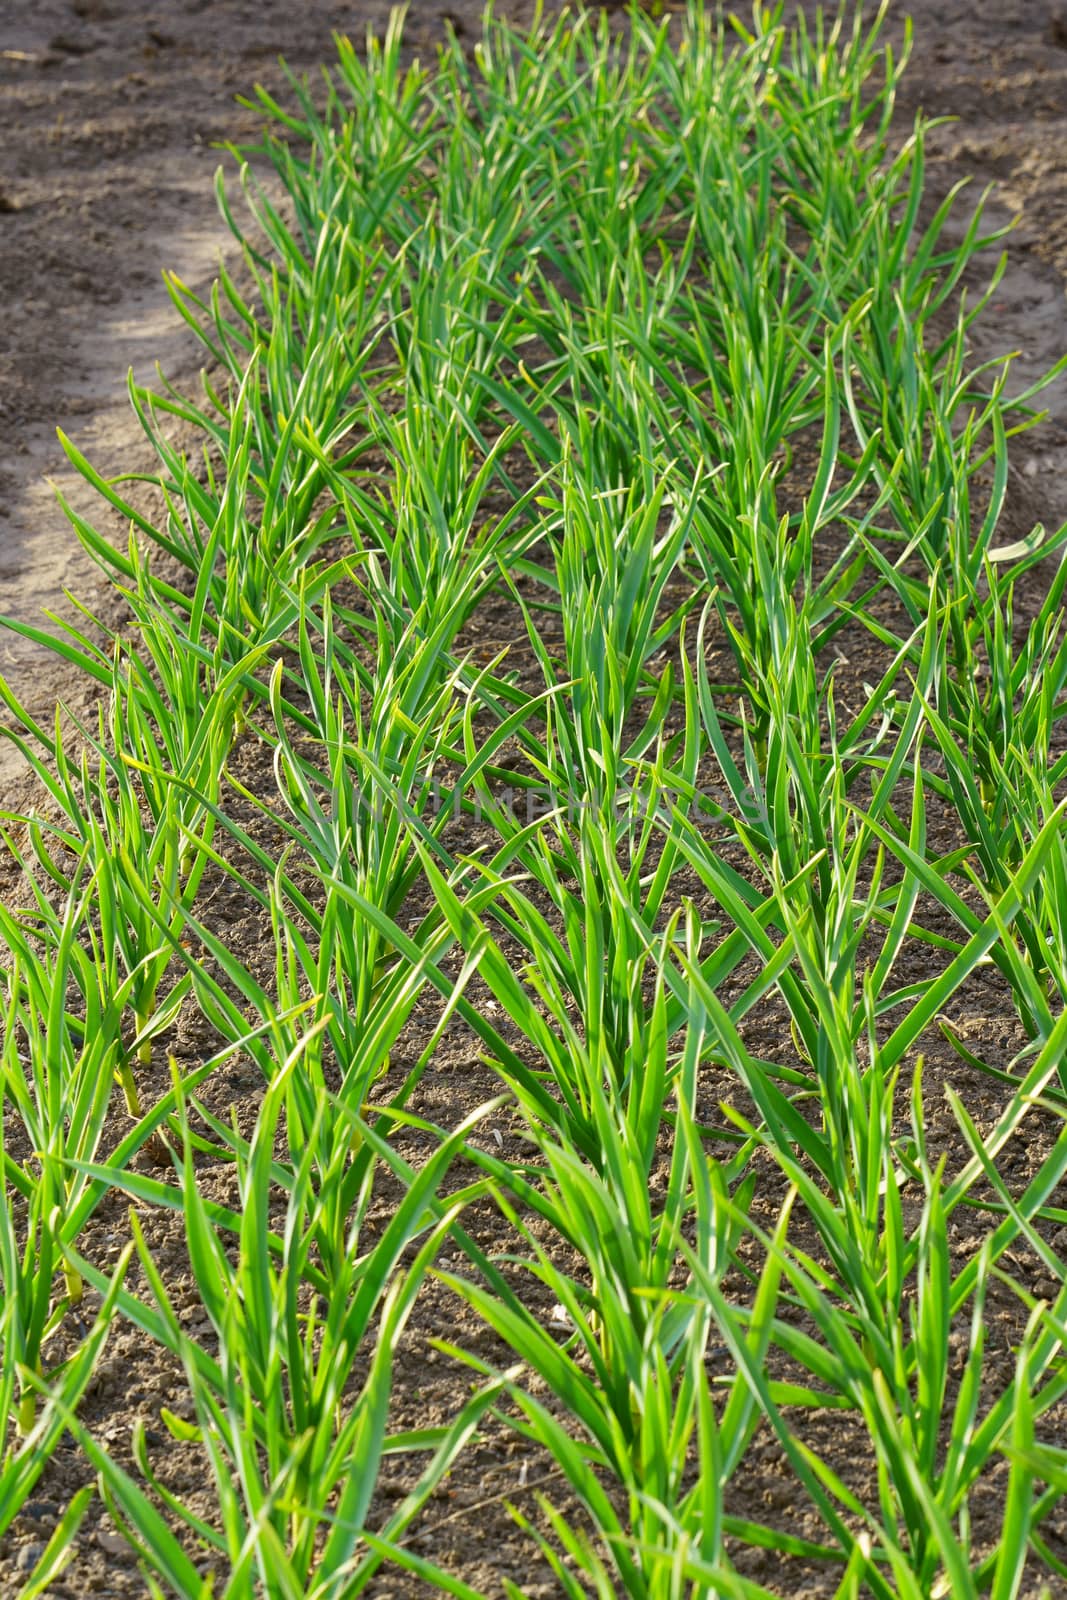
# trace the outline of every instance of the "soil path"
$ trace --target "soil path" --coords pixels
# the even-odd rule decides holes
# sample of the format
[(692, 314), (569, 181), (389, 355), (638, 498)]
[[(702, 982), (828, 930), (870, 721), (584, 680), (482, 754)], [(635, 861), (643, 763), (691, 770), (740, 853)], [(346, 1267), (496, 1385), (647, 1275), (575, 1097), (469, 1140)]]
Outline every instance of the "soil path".
[[(61, 427), (104, 473), (138, 469), (151, 460), (126, 396), (126, 373), (150, 380), (156, 363), (177, 383), (194, 384), (202, 353), (170, 302), (160, 274), (170, 268), (195, 290), (210, 285), (220, 256), (234, 246), (218, 216), (211, 178), (224, 155), (215, 144), (253, 137), (260, 121), (235, 101), (257, 81), (280, 88), (280, 56), (297, 72), (313, 72), (333, 55), (333, 30), (362, 39), (368, 26), (384, 29), (390, 7), (382, 0), (348, 4), (185, 0), (148, 6), (116, 0), (5, 0), (0, 7), (0, 286), (4, 309), (0, 342), (0, 613), (39, 624), (42, 610), (64, 609), (64, 588), (88, 600), (97, 588), (87, 560), (55, 501), (53, 481), (102, 527), (106, 520), (99, 503), (69, 468), (55, 435)], [(29, 708), (45, 711), (74, 686), (48, 653), (10, 633), (0, 640), (0, 669)], [(481, 6), (467, 3), (413, 5), (406, 34), (413, 49), (427, 51), (444, 36), (446, 21), (473, 29)], [(17, 757), (0, 745), (0, 792), (17, 779)], [(508, 7), (518, 17), (531, 8)]]

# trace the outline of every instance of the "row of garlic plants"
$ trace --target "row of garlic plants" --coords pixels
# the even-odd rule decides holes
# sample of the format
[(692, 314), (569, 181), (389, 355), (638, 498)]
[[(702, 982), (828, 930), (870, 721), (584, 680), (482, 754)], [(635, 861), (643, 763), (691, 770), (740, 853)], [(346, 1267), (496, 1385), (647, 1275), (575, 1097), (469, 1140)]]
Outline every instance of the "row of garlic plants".
[[(1043, 1531), (1067, 1484), (1067, 1458), (1042, 1427), (1067, 1390), (1067, 1292), (1037, 1302), (1008, 1269), (1023, 1246), (1065, 1282), (1050, 1226), (1062, 1222), (1067, 873), (1056, 725), (1063, 708), (1062, 562), (1030, 626), (1013, 626), (1016, 588), (1067, 534), (1003, 542), (1009, 437), (1033, 424), (1032, 394), (1009, 396), (1009, 366), (974, 367), (963, 278), (990, 237), (949, 198), (923, 227), (925, 124), (900, 139), (892, 112), (903, 61), (880, 43), (881, 19), (788, 29), (770, 7), (730, 31), (694, 7), (682, 23), (564, 17), (522, 37), (491, 16), (471, 57), (454, 40), (428, 68), (406, 60), (400, 16), (362, 57), (344, 40), (324, 94), (294, 82), (290, 107), (259, 91), (263, 145), (237, 153), (249, 220), (218, 187), (241, 257), (204, 301), (174, 277), (171, 295), (212, 361), (201, 398), (129, 388), (155, 457), (154, 511), (67, 446), (72, 462), (131, 527), (119, 548), (68, 507), (75, 532), (126, 601), (130, 622), (110, 631), (88, 612), (58, 633), (10, 621), (100, 686), (98, 720), (42, 726), (5, 685), (10, 732), (39, 780), (42, 805), (4, 822), (26, 905), (0, 911), (4, 934), (0, 1245), (0, 1534), (71, 1431), (153, 1594), (331, 1598), (369, 1592), (384, 1562), (447, 1594), (476, 1595), (412, 1548), (422, 1510), (490, 1413), (548, 1452), (573, 1508), (516, 1514), (567, 1596), (769, 1595), (738, 1569), (746, 1547), (821, 1565), (836, 1596), (1018, 1595), (1034, 1569), (1064, 1572)], [(163, 1419), (201, 1452), (217, 1511), (209, 1520), (172, 1492), (138, 1429), (135, 1479), (94, 1436), (78, 1406), (115, 1321), (132, 1324), (182, 1364), (194, 1419)], [(951, 1088), (956, 1144), (938, 1151), (924, 1110), (922, 1042), (965, 985), (991, 972), (1031, 1043), (997, 1083), (1000, 1115), (986, 1132)], [(505, 1367), (440, 1342), (472, 1375), (447, 1426), (394, 1434), (389, 1402), (398, 1340), (431, 1273), (513, 1352)], [(456, 1022), (471, 1031), (500, 1080), (500, 1098), (441, 1128), (419, 1106), (441, 1039)], [(733, 1487), (760, 1432), (774, 1439), (819, 1530), (808, 1537), (756, 1517)], [(210, 1336), (190, 1335), (142, 1223), (152, 1207), (181, 1211)], [(276, 953), (267, 981), (214, 928), (204, 882), (222, 875), (259, 907)], [(807, 1441), (804, 1419), (830, 1409), (860, 1429), (877, 1489), (865, 1498)], [(213, 1114), (198, 1093), (235, 1056), (255, 1063), (264, 1083), (252, 1136)], [(528, 1273), (562, 1308), (556, 1324), (463, 1226), (472, 1204), (498, 1207)], [(216, 1029), (221, 1046), (144, 1105), (184, 1007)], [(992, 1282), (1016, 1296), (1021, 1330), (1009, 1383), (990, 1378), (983, 1307)], [(129, 1246), (108, 1275), (81, 1246), (92, 1215), (115, 1190), (134, 1199)], [(884, 655), (857, 711), (834, 692), (834, 649), (847, 629)], [(992, 1550), (971, 1532), (971, 1499), (1006, 1457), (1002, 1539)], [(69, 1557), (91, 1490), (72, 1502), (23, 1594), (40, 1594)], [(1022, 1193), (1002, 1177), (997, 1158), (1040, 1118), (1048, 1147)], [(518, 1113), (528, 1154), (514, 1161), (477, 1136), (487, 1113), (506, 1104)], [(433, 1033), (399, 1083), (392, 1069), (412, 1012), (433, 999)], [(521, 655), (476, 647), (489, 598), (525, 636)], [(241, 785), (231, 758), (251, 742), (274, 754), (270, 793)], [(788, 1018), (788, 1041), (768, 1060), (745, 1037), (768, 1004)], [(202, 1157), (229, 1164), (241, 1203), (229, 1210), (201, 1192)], [(48, 1345), (89, 1293), (93, 1327), (61, 1365)], [(386, 1454), (408, 1462), (408, 1496), (384, 1512), (374, 1489)], [(985, 1242), (962, 1263), (951, 1248), (956, 1213), (982, 1217)], [(383, 1230), (368, 1225), (376, 1197), (399, 1178), (404, 1196)], [(704, 1087), (712, 1070), (737, 1084), (709, 1125)], [(134, 1157), (163, 1136), (170, 1175), (149, 1177)], [(933, 808), (957, 820), (950, 854), (929, 843)], [(411, 1131), (433, 1148), (417, 1169), (405, 1153)], [(711, 1378), (712, 1347), (729, 1351), (729, 1375)], [(446, 1239), (464, 1269), (434, 1266)], [(972, 1071), (985, 1063), (945, 1025)]]

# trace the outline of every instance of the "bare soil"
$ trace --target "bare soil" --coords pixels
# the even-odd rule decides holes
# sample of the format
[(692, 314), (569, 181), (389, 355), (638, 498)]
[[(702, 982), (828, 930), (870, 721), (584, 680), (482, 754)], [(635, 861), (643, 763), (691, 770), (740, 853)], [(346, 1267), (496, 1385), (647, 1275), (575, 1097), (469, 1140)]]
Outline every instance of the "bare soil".
[[(58, 424), (103, 472), (140, 470), (151, 462), (123, 392), (127, 368), (148, 379), (156, 360), (179, 386), (194, 384), (202, 353), (172, 310), (159, 274), (170, 267), (194, 287), (206, 286), (228, 241), (211, 194), (217, 140), (252, 137), (257, 119), (233, 98), (257, 80), (279, 89), (278, 55), (302, 71), (332, 57), (331, 29), (359, 36), (388, 17), (382, 0), (340, 5), (318, 0), (171, 0), (148, 8), (117, 0), (4, 0), (0, 22), (0, 282), (5, 312), (0, 330), (0, 613), (38, 623), (42, 609), (65, 610), (64, 588), (106, 613), (112, 604), (54, 501), (52, 479), (117, 540), (123, 537), (68, 468), (54, 438)], [(931, 134), (929, 190), (936, 197), (962, 176), (996, 184), (994, 217), (1019, 221), (1006, 243), (1009, 267), (977, 340), (982, 355), (1019, 349), (1018, 385), (1044, 371), (1067, 345), (1067, 18), (1043, 0), (893, 0), (889, 30), (898, 36), (910, 11), (918, 43), (902, 94), (902, 120), (917, 108), (956, 119)], [(469, 1451), (412, 1539), (412, 1547), (495, 1597), (508, 1577), (532, 1598), (560, 1592), (506, 1512), (505, 1498), (536, 1516), (532, 1491), (561, 1492), (519, 1437), (500, 1426)], [(159, 1423), (160, 1408), (183, 1409), (183, 1375), (136, 1333), (116, 1328), (82, 1415), (97, 1437), (128, 1465), (132, 1423), (144, 1420), (154, 1463), (171, 1488), (211, 1515), (197, 1448), (173, 1443)], [(484, 1329), (438, 1284), (422, 1298), (398, 1359), (395, 1425), (427, 1426), (452, 1418), (467, 1388), (463, 1371), (428, 1349), (427, 1338), (442, 1334), (490, 1359), (497, 1353)], [(1067, 380), (1049, 391), (1050, 423), (1023, 439), (1013, 465), (1010, 533), (1067, 520)], [(148, 1590), (104, 1511), (95, 1505), (79, 1539), (76, 1561), (49, 1595), (134, 1597)], [(68, 1443), (0, 1549), (0, 1593), (13, 1593), (87, 1467)], [(498, 1089), (468, 1035), (450, 1031), (421, 1090), (420, 1111), (449, 1126)], [(752, 1451), (730, 1509), (811, 1537), (818, 1533), (771, 1441)], [(0, 635), (0, 669), (31, 708), (47, 712), (58, 696), (80, 705), (83, 691), (48, 653), (10, 633)], [(949, 1079), (981, 1125), (996, 1117), (998, 1096), (935, 1037), (927, 1053), (932, 1136), (951, 1151), (956, 1131), (938, 1090)], [(958, 997), (955, 1020), (992, 1064), (1006, 1066), (1022, 1041), (1005, 997), (991, 980)], [(177, 1305), (194, 1333), (201, 1331), (180, 1218), (142, 1212), (145, 1230)], [(862, 1494), (874, 1487), (862, 1450), (835, 1413), (808, 1420), (808, 1439)], [(249, 965), (273, 963), (269, 932), (255, 906), (232, 895), (216, 908), (228, 942)], [(475, 33), (481, 0), (415, 1), (409, 12), (408, 45), (425, 52), (448, 22)], [(784, 1596), (829, 1594), (827, 1573), (751, 1551), (741, 1569)], [(1020, 1327), (1018, 1305), (1007, 1293), (991, 1295), (988, 1316), (992, 1379), (1007, 1384)], [(116, 1257), (126, 1236), (125, 1204), (118, 1197), (96, 1214), (84, 1249), (102, 1265)], [(260, 1084), (239, 1069), (213, 1086), (215, 1110), (236, 1106), (245, 1125), (254, 1118)], [(1048, 1130), (1036, 1122), (1007, 1158), (1017, 1193), (1047, 1148)], [(189, 1016), (171, 1044), (183, 1066), (205, 1058), (213, 1044)], [(1004, 1480), (994, 1474), (975, 1517), (992, 1542), (999, 1528)], [(15, 754), (0, 742), (0, 806), (26, 792)], [(382, 1572), (371, 1592), (394, 1597), (432, 1594), (427, 1585)], [(261, 751), (251, 743), (234, 757), (244, 783), (269, 782)], [(483, 1247), (497, 1247), (506, 1235), (489, 1208), (466, 1224)], [(489, 607), (483, 621), (488, 638), (505, 639), (515, 619)], [(1045, 1528), (1050, 1547), (1067, 1560), (1067, 1518)], [(206, 1192), (226, 1200), (229, 1173), (204, 1171)], [(1036, 1262), (1017, 1268), (1036, 1294), (1047, 1293)], [(865, 675), (864, 643), (858, 640), (848, 671), (858, 685)], [(1046, 1419), (1043, 1434), (1067, 1445), (1063, 1415)], [(782, 1033), (771, 1010), (757, 1021), (766, 1043)], [(952, 1241), (961, 1258), (975, 1247), (964, 1222)], [(709, 1107), (731, 1091), (725, 1082), (707, 1084)], [(500, 8), (522, 22), (533, 9), (526, 2)], [(769, 1174), (764, 1204), (771, 1213), (780, 1192)], [(386, 1477), (383, 1504), (409, 1486)], [(497, 1128), (507, 1155), (513, 1136), (505, 1118)]]

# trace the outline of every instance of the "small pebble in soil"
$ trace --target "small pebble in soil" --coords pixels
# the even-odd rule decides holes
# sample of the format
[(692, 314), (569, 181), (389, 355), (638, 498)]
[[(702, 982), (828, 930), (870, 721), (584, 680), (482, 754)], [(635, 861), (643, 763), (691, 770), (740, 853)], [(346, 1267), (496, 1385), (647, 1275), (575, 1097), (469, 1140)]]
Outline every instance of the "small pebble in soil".
[(49, 42), (49, 50), (56, 53), (77, 56), (89, 54), (97, 47), (97, 40), (90, 34), (58, 33)]
[(36, 1564), (43, 1554), (46, 1547), (41, 1543), (29, 1543), (20, 1546), (15, 1557), (15, 1565), (17, 1570), (25, 1572), (30, 1571)]
[(120, 1535), (103, 1530), (99, 1530), (95, 1536), (95, 1543), (104, 1553), (113, 1556), (123, 1556), (130, 1557), (132, 1553), (129, 1544)]
[(59, 1514), (57, 1506), (52, 1502), (31, 1500), (24, 1504), (21, 1511), (21, 1519), (25, 1522), (39, 1523), (49, 1525), (53, 1524), (57, 1521)]

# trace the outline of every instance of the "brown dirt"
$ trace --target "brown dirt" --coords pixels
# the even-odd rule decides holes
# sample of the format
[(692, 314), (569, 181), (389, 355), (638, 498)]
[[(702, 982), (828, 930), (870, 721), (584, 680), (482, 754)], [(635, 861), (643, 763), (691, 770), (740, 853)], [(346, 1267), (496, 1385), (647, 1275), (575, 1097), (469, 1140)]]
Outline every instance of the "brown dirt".
[[(103, 522), (53, 441), (58, 423), (102, 470), (137, 469), (147, 456), (122, 390), (127, 367), (147, 378), (156, 359), (179, 386), (193, 383), (201, 351), (183, 331), (159, 281), (166, 266), (197, 287), (207, 283), (226, 240), (211, 193), (215, 139), (247, 137), (256, 123), (232, 98), (258, 80), (276, 86), (278, 53), (302, 70), (330, 58), (332, 28), (360, 36), (368, 23), (384, 24), (387, 5), (187, 0), (146, 9), (120, 0), (7, 0), (0, 28), (0, 77), (5, 135), (0, 148), (0, 284), (6, 312), (0, 332), (0, 423), (8, 448), (0, 462), (0, 612), (36, 622), (43, 607), (62, 609), (64, 587), (95, 604), (97, 580), (52, 499), (51, 476)], [(902, 118), (917, 107), (958, 119), (932, 133), (929, 189), (936, 196), (962, 175), (997, 183), (996, 216), (1020, 218), (1007, 244), (1009, 267), (979, 338), (983, 355), (1019, 348), (1018, 381), (1037, 375), (1067, 347), (1067, 26), (1041, 0), (916, 0), (891, 7), (891, 32), (912, 12), (919, 44), (903, 90)], [(505, 1513), (505, 1496), (533, 1515), (532, 1491), (548, 1469), (516, 1436), (500, 1428), (469, 1452), (423, 1520), (411, 1546), (494, 1596), (507, 1576), (531, 1596), (554, 1597), (558, 1587)], [(155, 1463), (171, 1488), (208, 1512), (201, 1461), (194, 1447), (173, 1445), (159, 1425), (160, 1406), (182, 1409), (182, 1374), (132, 1331), (116, 1329), (83, 1412), (94, 1433), (128, 1464), (131, 1425), (144, 1419)], [(466, 1384), (460, 1369), (426, 1349), (426, 1338), (444, 1334), (491, 1359), (493, 1342), (438, 1285), (419, 1305), (399, 1356), (395, 1421), (402, 1428), (451, 1418)], [(1052, 422), (1023, 440), (1012, 469), (1012, 533), (1067, 519), (1067, 378), (1048, 393)], [(127, 1552), (116, 1545), (106, 1514), (94, 1507), (80, 1537), (76, 1561), (49, 1595), (130, 1597), (148, 1592)], [(420, 1110), (447, 1126), (497, 1091), (469, 1036), (450, 1032), (421, 1091)], [(0, 1550), (0, 1592), (15, 1592), (28, 1548), (40, 1545), (86, 1467), (68, 1443)], [(731, 1509), (813, 1534), (774, 1445), (762, 1440), (735, 1484)], [(949, 1077), (980, 1124), (996, 1116), (997, 1096), (936, 1040), (928, 1053), (927, 1096), (935, 1140), (952, 1149), (955, 1130), (937, 1092)], [(0, 644), (0, 665), (17, 693), (38, 711), (80, 691), (46, 654), (10, 633)], [(1019, 1046), (1017, 1027), (994, 982), (957, 996), (958, 1020), (994, 1064), (1006, 1065)], [(148, 1237), (184, 1318), (200, 1331), (180, 1220), (145, 1214)], [(788, 1596), (827, 1594), (826, 1574), (753, 1551), (741, 1565), (745, 1574)], [(810, 1419), (807, 1439), (863, 1492), (869, 1469), (837, 1416)], [(447, 17), (474, 31), (481, 0), (412, 5), (407, 40), (423, 50), (441, 35)], [(256, 906), (231, 895), (224, 912), (227, 940), (248, 963), (273, 959)], [(96, 1213), (84, 1249), (101, 1264), (116, 1257), (124, 1235), (125, 1204), (116, 1198)], [(995, 1379), (1009, 1382), (1019, 1309), (1007, 1294), (990, 1298), (989, 1346), (1004, 1353)], [(235, 1104), (246, 1128), (258, 1104), (258, 1082), (240, 1070), (213, 1085), (215, 1110)], [(1009, 1157), (1017, 1190), (1048, 1148), (1038, 1122)], [(212, 1046), (188, 1017), (171, 1044), (184, 1065), (203, 1059)], [(783, 1022), (769, 1009), (752, 1023), (750, 1046), (772, 1052)], [(396, 1597), (431, 1593), (427, 1586), (381, 1573), (371, 1592)], [(498, 1245), (503, 1237), (500, 1220), (487, 1208), (467, 1224), (480, 1243)], [(10, 802), (24, 787), (17, 764), (0, 745), (0, 778)], [(995, 1536), (1000, 1479), (976, 1509)], [(253, 745), (239, 755), (243, 780), (255, 782), (262, 755)], [(208, 1191), (223, 1199), (230, 1178), (224, 1169), (203, 1174)], [(952, 1242), (962, 1260), (974, 1247), (974, 1235), (961, 1223)], [(484, 626), (494, 640), (510, 625), (506, 616), (485, 615)], [(1063, 1559), (1067, 1527), (1052, 1525), (1049, 1542)], [(781, 1190), (769, 1180), (763, 1205), (770, 1216)], [(381, 1488), (386, 1500), (407, 1486), (389, 1478)], [(708, 1083), (709, 1108), (730, 1086)], [(506, 1155), (512, 1137), (506, 1119), (497, 1119)], [(850, 663), (853, 681), (863, 680), (863, 654)], [(524, 21), (528, 3), (500, 8)]]

